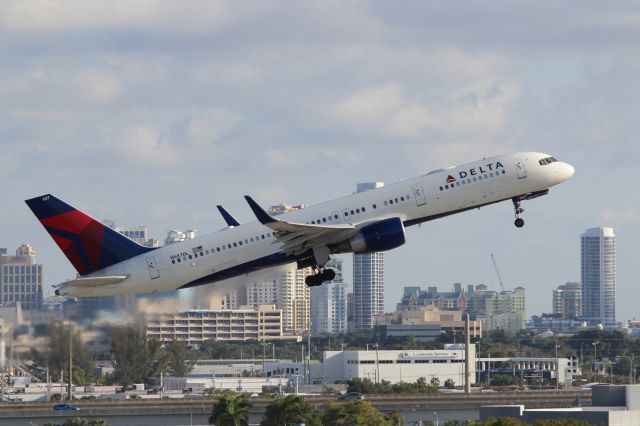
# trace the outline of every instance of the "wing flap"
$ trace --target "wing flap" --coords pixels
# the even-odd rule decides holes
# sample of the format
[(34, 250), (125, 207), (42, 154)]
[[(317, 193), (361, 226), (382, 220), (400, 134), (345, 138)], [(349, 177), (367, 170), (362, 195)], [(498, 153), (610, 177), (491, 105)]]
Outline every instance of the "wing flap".
[(63, 286), (82, 287), (96, 287), (114, 284), (125, 280), (130, 275), (124, 275), (120, 276), (109, 276), (93, 277), (79, 278), (72, 280), (67, 281), (61, 285)]

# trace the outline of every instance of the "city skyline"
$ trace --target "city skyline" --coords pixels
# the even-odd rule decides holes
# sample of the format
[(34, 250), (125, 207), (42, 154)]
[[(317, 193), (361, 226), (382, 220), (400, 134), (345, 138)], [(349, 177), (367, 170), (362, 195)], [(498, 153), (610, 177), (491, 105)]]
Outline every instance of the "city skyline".
[[(5, 60), (0, 68), (0, 133), (1, 137), (0, 176), (3, 192), (2, 246), (16, 247), (25, 242), (34, 246), (45, 269), (45, 291), (76, 274), (23, 204), (26, 198), (53, 192), (96, 218), (110, 217), (117, 223), (144, 224), (156, 238), (169, 229), (199, 229), (199, 235), (225, 227), (214, 206), (220, 203), (242, 222), (254, 220), (241, 195), (250, 194), (265, 206), (281, 202), (312, 204), (349, 194), (357, 182), (378, 180), (388, 182), (491, 155), (524, 150), (542, 150), (575, 166), (575, 177), (546, 196), (524, 203), (526, 227), (514, 230), (512, 207), (505, 203), (438, 220), (407, 231), (407, 244), (385, 254), (385, 310), (392, 310), (403, 285), (448, 285), (453, 282), (480, 283), (500, 289), (488, 254), (495, 253), (507, 290), (519, 286), (539, 290), (528, 294), (532, 306), (549, 306), (549, 293), (560, 283), (580, 280), (579, 234), (589, 227), (612, 226), (617, 232), (617, 320), (639, 317), (634, 303), (637, 277), (634, 242), (640, 231), (640, 195), (614, 183), (637, 181), (640, 156), (637, 69), (640, 65), (639, 44), (634, 18), (640, 11), (635, 3), (617, 7), (573, 1), (546, 7), (533, 3), (436, 4), (412, 1), (402, 8), (376, 1), (297, 4), (265, 3), (253, 10), (231, 3), (218, 6), (191, 2), (124, 5), (115, 13), (88, 0), (71, 12), (63, 1), (45, 9), (36, 0), (0, 3), (0, 38)], [(350, 262), (345, 262), (345, 276), (351, 277)]]

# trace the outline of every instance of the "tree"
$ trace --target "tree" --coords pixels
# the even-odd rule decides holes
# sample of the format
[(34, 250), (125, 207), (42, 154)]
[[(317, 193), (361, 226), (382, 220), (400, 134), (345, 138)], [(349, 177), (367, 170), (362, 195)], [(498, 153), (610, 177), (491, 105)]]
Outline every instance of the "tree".
[(452, 389), (455, 388), (455, 383), (453, 379), (449, 378), (444, 383), (444, 387), (448, 389)]
[(320, 425), (319, 419), (314, 412), (312, 406), (300, 396), (294, 395), (288, 395), (285, 397), (276, 397), (273, 402), (266, 407), (265, 417), (260, 424), (262, 426), (286, 426), (298, 423), (303, 423), (306, 425)]
[(111, 334), (112, 340), (112, 358), (116, 382), (122, 385), (126, 385), (136, 383), (142, 383), (144, 378), (149, 377), (157, 377), (161, 371), (166, 369), (168, 362), (168, 358), (167, 354), (162, 352), (160, 342), (147, 339), (145, 335), (136, 329), (129, 327), (121, 327), (113, 330)]
[(431, 386), (438, 387), (440, 386), (440, 382), (439, 378), (435, 377), (432, 377), (430, 381)]
[(177, 377), (185, 377), (192, 369), (195, 363), (195, 357), (189, 349), (187, 343), (182, 341), (175, 341), (167, 344), (165, 348), (168, 355), (168, 369)]
[(248, 426), (249, 412), (251, 405), (246, 394), (238, 394), (231, 392), (226, 392), (217, 397), (217, 401), (213, 407), (212, 412), (208, 420), (209, 424), (219, 426)]
[(322, 424), (327, 425), (346, 426), (355, 425), (378, 426), (390, 426), (390, 424), (380, 411), (371, 405), (369, 402), (361, 400), (353, 400), (341, 405), (328, 404), (322, 415)]

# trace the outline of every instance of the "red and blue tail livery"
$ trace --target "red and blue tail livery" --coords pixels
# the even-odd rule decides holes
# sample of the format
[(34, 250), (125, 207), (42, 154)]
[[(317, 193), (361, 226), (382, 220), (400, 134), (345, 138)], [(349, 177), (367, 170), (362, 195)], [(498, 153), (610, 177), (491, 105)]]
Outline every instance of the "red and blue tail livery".
[(152, 249), (140, 245), (64, 202), (52, 195), (48, 194), (26, 200), (25, 202), (72, 264), (80, 275), (86, 275), (146, 252)]

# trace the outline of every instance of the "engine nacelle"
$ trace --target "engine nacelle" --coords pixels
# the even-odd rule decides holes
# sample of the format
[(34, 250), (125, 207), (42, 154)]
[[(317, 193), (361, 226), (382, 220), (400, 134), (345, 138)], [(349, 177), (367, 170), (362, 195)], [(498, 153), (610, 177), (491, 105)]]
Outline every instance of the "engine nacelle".
[(355, 253), (363, 253), (383, 251), (389, 250), (400, 246), (405, 243), (405, 229), (401, 219), (397, 217), (386, 219), (365, 226), (360, 229), (357, 234), (349, 239), (349, 243), (351, 250)]

